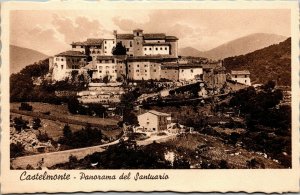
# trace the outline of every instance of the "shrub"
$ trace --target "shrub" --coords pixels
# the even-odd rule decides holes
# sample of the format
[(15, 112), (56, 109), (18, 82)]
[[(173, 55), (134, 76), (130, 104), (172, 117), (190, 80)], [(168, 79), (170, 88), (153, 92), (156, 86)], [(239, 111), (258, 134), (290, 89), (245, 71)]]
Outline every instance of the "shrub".
[(25, 151), (24, 146), (19, 142), (15, 143), (17, 144), (11, 143), (10, 146), (10, 158), (14, 158), (24, 155)]
[(32, 106), (25, 102), (26, 103), (22, 102), (20, 108), (19, 106), (19, 110), (32, 111)]

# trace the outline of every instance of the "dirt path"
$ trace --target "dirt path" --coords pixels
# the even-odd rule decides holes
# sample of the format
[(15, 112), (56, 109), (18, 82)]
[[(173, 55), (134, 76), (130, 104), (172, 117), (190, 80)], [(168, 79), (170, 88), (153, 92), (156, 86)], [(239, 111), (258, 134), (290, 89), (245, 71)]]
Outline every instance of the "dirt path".
[(92, 154), (96, 152), (102, 152), (106, 150), (104, 147), (117, 144), (119, 143), (119, 139), (110, 143), (95, 146), (84, 148), (75, 149), (56, 152), (46, 153), (40, 154), (21, 157), (12, 160), (11, 164), (13, 168), (20, 168), (25, 169), (27, 165), (30, 165), (35, 168), (39, 167), (39, 163), (40, 163), (43, 158), (43, 162), (44, 161), (42, 165), (44, 167), (50, 167), (56, 164), (68, 162), (71, 155), (75, 156), (78, 160), (83, 158), (88, 155)]

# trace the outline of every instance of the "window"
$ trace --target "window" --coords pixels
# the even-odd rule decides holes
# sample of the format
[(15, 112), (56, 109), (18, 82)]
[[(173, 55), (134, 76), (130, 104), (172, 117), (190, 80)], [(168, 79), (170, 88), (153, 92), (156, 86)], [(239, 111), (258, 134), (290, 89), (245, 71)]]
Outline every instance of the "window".
[(137, 36), (139, 36), (139, 32), (137, 32)]
[(129, 50), (129, 48), (126, 48), (127, 53)]
[(100, 54), (100, 51), (98, 49), (97, 53)]
[(147, 122), (147, 126), (148, 125), (151, 123)]
[(99, 73), (102, 73), (102, 70), (99, 70)]
[(114, 71), (117, 72), (117, 70)]
[(137, 42), (137, 45), (139, 45), (139, 42)]
[(139, 72), (139, 70), (136, 70), (136, 72)]
[(108, 41), (105, 41), (105, 45), (107, 42)]
[(137, 64), (137, 67), (139, 67), (139, 64)]
[(158, 50), (158, 48), (155, 49)]
[(145, 51), (147, 51), (147, 48), (144, 48)]
[(147, 70), (144, 71), (147, 72)]
[(146, 65), (145, 63), (144, 67), (148, 67), (147, 63)]
[(74, 45), (72, 45), (72, 48), (76, 48), (76, 46)]
[(245, 75), (245, 78), (247, 78), (247, 75)]
[(109, 60), (105, 60), (105, 63), (109, 63)]
[(156, 72), (156, 69), (154, 69), (153, 72)]
[(237, 75), (235, 75), (235, 78), (237, 78)]
[(149, 48), (149, 50), (152, 50), (152, 48)]
[(167, 47), (165, 47), (165, 50), (167, 50)]
[(81, 48), (84, 48), (82, 45)]
[(63, 69), (63, 65), (61, 65), (61, 69)]
[(122, 66), (119, 67), (122, 68)]
[(128, 67), (131, 67), (131, 65), (128, 65)]
[(113, 40), (113, 45), (115, 43)]
[(128, 71), (131, 72), (131, 70)]
[(132, 46), (132, 41), (129, 42), (130, 46), (131, 48)]
[(106, 66), (106, 69), (109, 69), (109, 66)]
[(63, 57), (62, 59), (61, 57), (61, 61), (64, 61)]
[(103, 52), (106, 53), (107, 53), (107, 51)]
[(191, 69), (191, 73), (193, 73), (193, 69)]
[(160, 43), (160, 41), (157, 42)]
[(162, 47), (160, 47), (160, 50), (162, 50)]
[(106, 45), (105, 48), (106, 49), (107, 49)]

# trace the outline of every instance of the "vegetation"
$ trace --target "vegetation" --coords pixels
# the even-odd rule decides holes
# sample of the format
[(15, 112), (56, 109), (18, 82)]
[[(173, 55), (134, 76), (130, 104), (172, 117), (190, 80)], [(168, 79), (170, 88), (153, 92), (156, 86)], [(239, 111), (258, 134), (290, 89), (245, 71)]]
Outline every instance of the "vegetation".
[(250, 75), (252, 82), (259, 83), (265, 83), (270, 80), (275, 79), (278, 85), (291, 86), (291, 38), (289, 38), (285, 41), (259, 50), (257, 50), (249, 54), (226, 58), (225, 57), (224, 62), (225, 67), (228, 71), (233, 70), (241, 70), (246, 69), (250, 71), (251, 75)]
[(72, 97), (74, 98), (70, 98), (68, 102), (68, 109), (70, 113), (74, 114), (78, 114), (94, 116), (105, 117), (107, 116), (106, 108), (101, 104), (97, 103), (92, 103), (86, 104), (84, 105), (80, 103), (76, 97)]
[(100, 130), (96, 128), (92, 128), (91, 126), (87, 126), (79, 131), (73, 133), (68, 125), (67, 124), (64, 128), (63, 133), (64, 131), (63, 137), (61, 137), (57, 142), (63, 145), (67, 148), (79, 148), (92, 146), (101, 144), (104, 137), (102, 134), (101, 130)]
[(114, 48), (112, 50), (112, 54), (115, 55), (126, 55), (126, 47), (121, 44), (123, 43), (119, 42), (118, 42)]
[(15, 158), (21, 156), (23, 156), (25, 152), (24, 146), (19, 142), (15, 143), (17, 144), (11, 143), (10, 146), (10, 158)]

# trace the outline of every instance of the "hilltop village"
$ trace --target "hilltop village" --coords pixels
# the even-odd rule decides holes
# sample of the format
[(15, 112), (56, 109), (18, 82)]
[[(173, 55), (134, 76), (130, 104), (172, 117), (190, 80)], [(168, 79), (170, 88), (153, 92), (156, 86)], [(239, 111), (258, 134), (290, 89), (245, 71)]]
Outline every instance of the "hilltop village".
[(75, 169), (166, 168), (286, 168), (291, 166), (290, 135), (290, 108), (291, 95), (289, 86), (277, 86), (273, 80), (266, 83), (253, 82), (250, 78), (256, 78), (248, 69), (236, 69), (226, 70), (223, 60), (212, 60), (205, 58), (178, 55), (178, 38), (164, 33), (149, 33), (136, 28), (132, 33), (120, 34), (114, 30), (112, 38), (89, 38), (82, 42), (72, 42), (69, 50), (55, 55), (40, 64), (34, 64), (23, 69), (20, 74), (12, 74), (11, 79), (11, 167), (15, 169), (38, 169), (42, 168), (57, 169)]
[[(236, 83), (249, 86), (251, 85), (250, 76), (250, 72), (246, 70), (234, 71), (230, 74), (226, 74), (226, 71), (221, 61), (204, 60), (183, 58), (178, 55), (178, 38), (174, 36), (169, 36), (162, 33), (145, 33), (140, 29), (136, 29), (130, 34), (119, 34), (114, 30), (114, 39), (88, 39), (83, 42), (74, 42), (71, 44), (72, 50), (60, 53), (49, 59), (49, 72), (52, 72), (52, 81), (60, 81), (78, 74), (87, 75), (89, 82), (89, 90), (78, 93), (80, 100), (84, 103), (89, 103), (93, 102), (104, 103), (108, 100), (113, 102), (119, 99), (118, 95), (124, 94), (124, 90), (119, 86), (125, 81), (132, 84), (141, 81), (154, 81), (163, 85), (168, 85), (174, 87), (199, 82), (203, 83), (210, 88), (221, 89), (225, 84), (227, 79), (231, 80)], [(107, 96), (113, 93), (113, 97)]]

